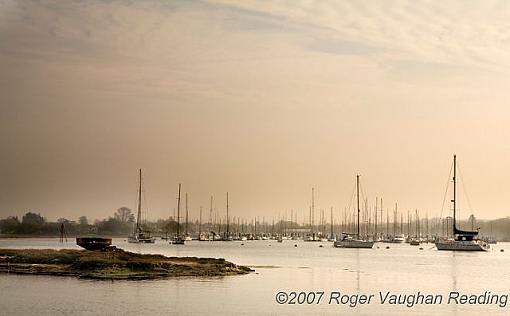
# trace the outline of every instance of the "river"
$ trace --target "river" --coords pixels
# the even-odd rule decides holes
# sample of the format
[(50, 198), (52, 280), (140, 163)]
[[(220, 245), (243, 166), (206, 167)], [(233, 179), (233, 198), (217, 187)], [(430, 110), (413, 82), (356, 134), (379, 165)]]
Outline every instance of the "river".
[[(129, 244), (123, 239), (114, 239), (113, 244), (128, 251), (159, 254), (170, 256), (188, 256), (224, 258), (235, 263), (252, 267), (256, 272), (247, 275), (212, 278), (179, 278), (164, 280), (134, 281), (95, 281), (64, 277), (0, 274), (0, 314), (5, 315), (204, 315), (295, 315), (299, 314), (390, 315), (418, 314), (425, 315), (507, 314), (510, 307), (510, 302), (504, 307), (494, 304), (447, 304), (446, 300), (452, 291), (468, 295), (481, 295), (488, 290), (493, 294), (510, 294), (510, 244), (498, 243), (491, 252), (441, 252), (436, 250), (433, 244), (424, 244), (420, 247), (403, 244), (376, 244), (373, 249), (337, 249), (329, 242), (277, 241), (189, 242), (183, 246), (169, 244), (161, 239), (154, 244)], [(396, 294), (416, 295), (418, 291), (422, 294), (441, 295), (445, 298), (440, 304), (417, 304), (413, 306), (380, 304), (380, 295), (389, 292)], [(26, 238), (22, 239), (0, 239), (0, 248), (78, 248), (71, 238), (68, 243), (60, 244), (56, 238)], [(321, 301), (301, 304), (280, 304), (276, 302), (276, 294), (282, 291), (292, 296), (291, 292), (305, 292), (308, 298), (312, 291), (317, 299), (321, 292), (325, 293)], [(373, 294), (375, 298), (368, 304), (358, 304), (354, 307), (330, 299), (332, 294), (338, 292), (342, 295)]]

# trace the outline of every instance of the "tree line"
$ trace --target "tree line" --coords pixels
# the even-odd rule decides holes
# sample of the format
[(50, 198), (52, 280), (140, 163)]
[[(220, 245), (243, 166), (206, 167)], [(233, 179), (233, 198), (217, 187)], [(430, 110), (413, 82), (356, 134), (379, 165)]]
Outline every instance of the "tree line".
[[(30, 211), (23, 215), (20, 220), (19, 216), (9, 216), (0, 220), (0, 234), (14, 235), (18, 234), (31, 235), (56, 235), (60, 234), (62, 224), (67, 235), (100, 234), (120, 235), (121, 234), (126, 235), (132, 232), (135, 222), (135, 217), (131, 209), (125, 207), (121, 207), (111, 216), (102, 220), (96, 220), (91, 224), (86, 216), (81, 216), (76, 220), (72, 220), (65, 218), (60, 218), (55, 222), (49, 221), (39, 213)], [(154, 227), (157, 223), (148, 223), (151, 228), (163, 228), (161, 227)], [(168, 226), (168, 223), (163, 223)]]

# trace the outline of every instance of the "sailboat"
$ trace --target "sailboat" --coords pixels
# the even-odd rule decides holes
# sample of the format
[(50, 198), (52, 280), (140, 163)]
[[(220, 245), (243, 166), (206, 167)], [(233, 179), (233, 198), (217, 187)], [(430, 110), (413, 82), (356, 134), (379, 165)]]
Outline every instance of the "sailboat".
[(233, 237), (230, 232), (229, 227), (229, 221), (230, 223), (229, 214), (229, 194), (227, 191), (226, 198), (226, 231), (221, 239), (221, 241), (233, 241)]
[(333, 242), (337, 241), (336, 240), (333, 230), (333, 224), (334, 226), (333, 219), (333, 207), (331, 207), (331, 216), (330, 231), (330, 235), (328, 239), (328, 241)]
[(180, 231), (180, 205), (181, 195), (180, 197), (181, 191), (181, 185), (179, 182), (178, 192), (178, 196), (177, 201), (178, 199), (177, 208), (177, 233), (172, 239), (169, 243), (170, 244), (180, 245), (184, 245), (185, 240), (183, 236), (181, 236)]
[(334, 242), (334, 247), (341, 248), (372, 248), (374, 244), (374, 241), (365, 240), (360, 238), (360, 218), (359, 195), (359, 175), (356, 176), (357, 200), (357, 235), (343, 233), (340, 240)]
[(419, 221), (418, 210), (416, 210), (416, 234), (415, 238), (412, 238), (409, 243), (412, 246), (419, 246), (421, 242), (421, 236), (419, 226)]
[(188, 195), (186, 192), (185, 197), (185, 207), (186, 211), (185, 220), (185, 229), (184, 240), (187, 241), (191, 241), (192, 239), (191, 235), (188, 234), (188, 213), (189, 215), (188, 208)]
[(319, 236), (315, 233), (313, 228), (314, 224), (314, 220), (315, 216), (314, 211), (315, 211), (314, 206), (314, 189), (312, 186), (312, 197), (310, 211), (310, 232), (308, 236), (304, 239), (304, 241), (309, 242), (319, 242), (320, 240)]
[(452, 239), (440, 240), (436, 241), (436, 246), (438, 250), (461, 251), (487, 251), (490, 249), (490, 245), (483, 241), (477, 240), (478, 231), (464, 231), (457, 228), (456, 223), (456, 155), (454, 155), (453, 178), (453, 197), (452, 201), (453, 205), (453, 230), (454, 238)]
[(128, 236), (128, 243), (155, 243), (155, 238), (150, 236), (150, 232), (146, 231), (143, 231), (141, 224), (142, 200), (142, 171), (143, 170), (139, 169), (139, 179), (138, 202), (138, 209), (137, 220), (135, 228), (132, 234)]
[(200, 206), (199, 224), (199, 228), (198, 239), (200, 241), (207, 241), (205, 234), (202, 231), (202, 206)]

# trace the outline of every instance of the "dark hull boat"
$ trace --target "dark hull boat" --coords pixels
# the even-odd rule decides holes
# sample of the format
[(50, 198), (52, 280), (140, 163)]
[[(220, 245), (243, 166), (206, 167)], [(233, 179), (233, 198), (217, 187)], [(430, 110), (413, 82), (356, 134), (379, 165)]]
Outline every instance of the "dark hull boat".
[(76, 240), (77, 245), (85, 249), (95, 251), (100, 250), (104, 250), (109, 247), (110, 247), (112, 243), (112, 239), (111, 238), (91, 237), (77, 237)]

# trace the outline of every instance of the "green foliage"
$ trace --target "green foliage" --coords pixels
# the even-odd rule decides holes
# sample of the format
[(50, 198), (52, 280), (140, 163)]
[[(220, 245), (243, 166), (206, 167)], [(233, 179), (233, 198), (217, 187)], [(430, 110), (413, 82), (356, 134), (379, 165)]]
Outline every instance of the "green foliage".
[(0, 233), (9, 234), (13, 234), (17, 232), (21, 223), (19, 221), (17, 217), (10, 216), (5, 219), (1, 219), (0, 222)]

